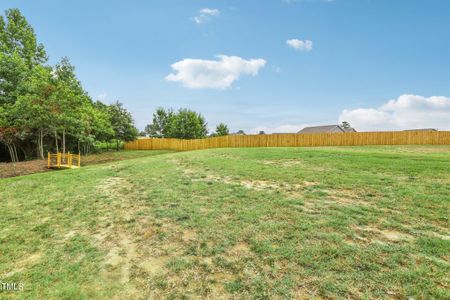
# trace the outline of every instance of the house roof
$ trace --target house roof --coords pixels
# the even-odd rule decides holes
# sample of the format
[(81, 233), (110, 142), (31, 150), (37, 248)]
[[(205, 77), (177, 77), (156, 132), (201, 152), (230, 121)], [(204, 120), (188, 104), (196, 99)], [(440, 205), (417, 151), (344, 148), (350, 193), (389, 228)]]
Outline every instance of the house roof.
[(420, 129), (414, 129), (402, 130), (405, 131), (438, 131), (437, 129), (433, 128), (422, 128)]
[(341, 132), (356, 132), (356, 130), (352, 128), (343, 128), (342, 126), (338, 125), (327, 125), (323, 126), (305, 127), (297, 133), (322, 133)]

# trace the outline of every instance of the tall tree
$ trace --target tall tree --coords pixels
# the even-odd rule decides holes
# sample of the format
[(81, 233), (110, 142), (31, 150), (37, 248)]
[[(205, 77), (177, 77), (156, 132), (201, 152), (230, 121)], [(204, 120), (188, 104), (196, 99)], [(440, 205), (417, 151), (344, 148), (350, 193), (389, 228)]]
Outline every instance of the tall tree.
[(117, 150), (119, 150), (119, 141), (132, 141), (136, 139), (138, 134), (138, 130), (134, 127), (133, 123), (133, 119), (130, 112), (127, 111), (123, 106), (123, 104), (117, 101), (117, 102), (109, 106), (109, 113), (111, 122), (114, 132), (114, 136), (116, 143)]
[(187, 109), (179, 109), (176, 115), (171, 123), (168, 134), (169, 137), (184, 139), (197, 139), (206, 137), (208, 133), (207, 124), (204, 118), (201, 114), (195, 112)]
[(47, 60), (47, 56), (43, 45), (37, 42), (36, 36), (33, 29), (26, 19), (21, 13), (19, 9), (14, 8), (5, 11), (5, 18), (0, 15), (0, 52), (10, 56), (17, 54), (24, 59), (30, 69), (37, 64), (44, 64)]
[(53, 102), (56, 110), (58, 110), (58, 114), (54, 121), (55, 121), (54, 131), (56, 144), (58, 140), (58, 133), (61, 133), (61, 141), (62, 151), (65, 155), (66, 149), (66, 136), (70, 135), (74, 136), (78, 134), (81, 128), (81, 121), (83, 118), (83, 112), (84, 106), (88, 106), (92, 104), (91, 100), (83, 89), (75, 74), (75, 69), (73, 65), (71, 65), (68, 58), (63, 58), (56, 66), (53, 73), (56, 83), (56, 90), (55, 97)]
[(39, 66), (34, 67), (28, 80), (21, 83), (26, 86), (23, 89), (25, 92), (19, 96), (12, 111), (16, 114), (16, 124), (21, 130), (23, 134), (27, 133), (31, 137), (36, 137), (37, 153), (39, 158), (44, 159), (44, 137), (50, 132), (52, 120), (57, 116), (52, 111), (51, 102), (50, 100), (54, 93), (56, 88), (51, 77), (51, 68)]
[(176, 113), (171, 109), (166, 110), (159, 107), (153, 116), (153, 122), (146, 126), (146, 130), (149, 135), (155, 137), (191, 139), (205, 138), (208, 133), (207, 124), (202, 115), (193, 111), (186, 109), (179, 109)]
[(174, 115), (175, 117), (174, 111), (170, 109), (166, 110), (160, 107), (156, 111), (153, 115), (152, 123), (146, 126), (145, 130), (148, 135), (152, 137), (167, 137), (169, 129), (173, 121)]
[(216, 136), (224, 136), (229, 134), (229, 129), (227, 125), (223, 123), (219, 123), (216, 127)]
[(30, 78), (32, 70), (36, 66), (47, 62), (47, 57), (43, 45), (38, 43), (33, 29), (18, 9), (10, 9), (5, 12), (5, 17), (0, 16), (0, 105), (4, 114), (1, 126), (2, 136), (1, 141), (6, 144), (10, 152), (12, 161), (18, 160), (16, 145), (25, 132), (20, 132), (18, 125), (19, 116), (14, 109), (17, 100), (19, 96), (25, 94), (27, 85), (23, 83)]
[(18, 156), (17, 151), (16, 144), (18, 140), (19, 133), (18, 129), (13, 126), (13, 122), (11, 116), (10, 110), (4, 109), (6, 108), (0, 107), (0, 142), (5, 144), (9, 152), (10, 157), (12, 162), (18, 161)]

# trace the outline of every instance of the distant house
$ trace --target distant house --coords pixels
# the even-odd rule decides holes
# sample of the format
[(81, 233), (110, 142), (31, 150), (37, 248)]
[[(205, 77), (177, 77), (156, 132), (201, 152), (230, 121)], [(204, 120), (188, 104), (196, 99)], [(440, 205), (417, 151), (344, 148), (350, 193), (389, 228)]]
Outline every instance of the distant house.
[(438, 131), (437, 129), (431, 128), (423, 128), (421, 129), (414, 129), (402, 130), (405, 131)]
[(357, 131), (353, 128), (345, 128), (340, 125), (325, 125), (327, 126), (322, 126), (306, 127), (301, 130), (298, 132), (299, 134), (318, 133), (336, 133), (351, 132), (355, 132)]
[(246, 135), (244, 131), (242, 130), (240, 130), (234, 133), (230, 133), (229, 135)]

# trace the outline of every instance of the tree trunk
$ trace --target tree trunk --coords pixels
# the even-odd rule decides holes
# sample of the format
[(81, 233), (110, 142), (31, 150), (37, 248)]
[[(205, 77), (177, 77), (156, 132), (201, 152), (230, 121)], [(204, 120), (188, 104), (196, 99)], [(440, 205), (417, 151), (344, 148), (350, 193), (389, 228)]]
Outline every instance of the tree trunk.
[(25, 148), (21, 146), (22, 147), (19, 147), (20, 150), (23, 154), (24, 155), (24, 159), (25, 161), (29, 159), (30, 158), (32, 158), (32, 153), (31, 155), (27, 155), (32, 152), (25, 151), (27, 150)]
[(7, 143), (9, 144), (6, 144), (8, 148), (11, 160), (11, 162), (15, 163), (13, 162), (15, 162), (15, 158), (12, 146), (10, 145), (12, 144)]
[(65, 129), (63, 129), (62, 142), (62, 147), (63, 157), (65, 157), (66, 150), (65, 135)]
[(44, 136), (42, 127), (39, 131), (38, 142), (38, 155), (40, 159), (44, 159), (43, 141), (43, 136)]
[(42, 129), (41, 140), (41, 156), (43, 160), (44, 158), (44, 133)]
[(17, 151), (15, 144), (12, 144), (13, 155), (14, 157), (14, 162), (18, 162), (19, 161)]
[(41, 153), (42, 153), (41, 148), (42, 147), (41, 144), (41, 130), (39, 130), (39, 132), (37, 140), (37, 154), (38, 158), (41, 158), (42, 160)]
[(56, 129), (55, 131), (55, 138), (56, 152), (57, 154), (59, 152), (58, 141), (58, 137)]
[(78, 153), (80, 153), (80, 139), (78, 139)]

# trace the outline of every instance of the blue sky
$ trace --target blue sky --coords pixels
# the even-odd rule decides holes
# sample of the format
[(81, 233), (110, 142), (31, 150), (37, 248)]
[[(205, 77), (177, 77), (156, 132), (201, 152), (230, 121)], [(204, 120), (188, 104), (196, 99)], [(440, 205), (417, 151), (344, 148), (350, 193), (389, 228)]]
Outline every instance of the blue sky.
[(440, 0), (323, 0), (169, 1), (63, 1), (51, 0), (27, 1), (1, 0), (0, 9), (18, 7), (35, 29), (39, 41), (45, 45), (51, 65), (66, 55), (76, 67), (77, 74), (90, 95), (105, 102), (121, 101), (133, 114), (137, 125), (141, 130), (149, 122), (156, 107), (189, 108), (202, 113), (206, 118), (212, 130), (218, 122), (226, 122), (232, 130), (279, 132), (295, 131), (306, 125), (332, 124), (344, 119), (348, 120), (359, 130), (377, 130), (428, 127), (450, 130), (450, 1)]

